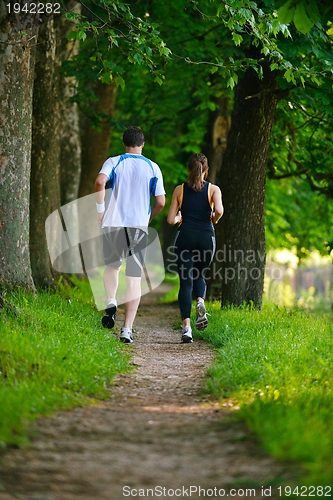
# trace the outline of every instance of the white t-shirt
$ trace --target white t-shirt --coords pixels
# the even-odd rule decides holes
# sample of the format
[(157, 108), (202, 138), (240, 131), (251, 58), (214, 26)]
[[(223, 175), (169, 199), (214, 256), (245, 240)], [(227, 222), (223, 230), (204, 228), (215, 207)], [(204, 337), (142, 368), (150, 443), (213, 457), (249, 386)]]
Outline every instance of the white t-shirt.
[[(106, 174), (113, 185), (106, 192), (106, 209), (102, 223), (102, 227), (140, 227), (145, 230), (148, 226), (151, 209), (150, 202), (152, 196), (165, 195), (162, 173), (158, 165), (142, 155), (124, 153), (126, 154), (108, 158), (103, 165), (100, 173)], [(155, 185), (151, 189), (151, 184)]]

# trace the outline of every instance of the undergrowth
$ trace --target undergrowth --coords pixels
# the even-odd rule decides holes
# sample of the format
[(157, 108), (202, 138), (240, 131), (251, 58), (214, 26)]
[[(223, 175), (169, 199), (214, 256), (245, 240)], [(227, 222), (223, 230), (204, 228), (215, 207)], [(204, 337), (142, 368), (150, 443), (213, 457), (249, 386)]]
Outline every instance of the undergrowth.
[(333, 430), (332, 425), (333, 403), (333, 330), (332, 317), (328, 314), (312, 314), (298, 310), (279, 309), (275, 306), (265, 306), (261, 312), (247, 308), (221, 309), (220, 303), (206, 303), (210, 316), (208, 329), (195, 335), (209, 341), (217, 350), (217, 357), (212, 367), (208, 369), (206, 391), (222, 400), (227, 398), (240, 408), (239, 414), (255, 432), (265, 447), (273, 456), (286, 460), (296, 460), (308, 471), (302, 484), (333, 485)]
[(110, 394), (108, 390), (115, 375), (128, 370), (128, 355), (116, 338), (101, 326), (100, 315), (93, 306), (89, 284), (82, 282), (80, 286), (70, 287), (60, 284), (58, 292), (41, 292), (36, 295), (19, 291), (8, 293), (4, 296), (4, 306), (0, 314), (0, 447), (4, 448), (8, 445), (21, 445), (29, 441), (29, 422), (40, 416), (44, 416), (61, 409), (69, 409), (79, 405), (93, 403), (96, 399), (107, 398)]

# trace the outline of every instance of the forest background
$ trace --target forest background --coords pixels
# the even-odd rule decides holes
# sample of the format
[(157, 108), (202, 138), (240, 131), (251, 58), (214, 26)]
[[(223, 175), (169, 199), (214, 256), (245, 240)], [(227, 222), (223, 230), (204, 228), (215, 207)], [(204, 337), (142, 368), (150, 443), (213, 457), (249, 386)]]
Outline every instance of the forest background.
[[(323, 485), (332, 485), (332, 314), (307, 314), (270, 305), (259, 314), (262, 305), (266, 254), (280, 248), (290, 249), (301, 262), (315, 250), (331, 264), (332, 247), (333, 195), (332, 139), (333, 7), (330, 0), (201, 0), (132, 0), (128, 2), (101, 0), (45, 2), (37, 16), (35, 2), (14, 2), (0, 1), (0, 315), (1, 339), (0, 446), (26, 443), (25, 422), (58, 409), (91, 402), (91, 396), (108, 397), (106, 389), (116, 372), (128, 370), (128, 356), (101, 326), (99, 316), (92, 306), (90, 291), (83, 295), (79, 287), (65, 287), (58, 271), (51, 267), (44, 221), (59, 208), (92, 193), (97, 174), (106, 157), (123, 152), (122, 133), (128, 125), (141, 125), (147, 138), (144, 153), (159, 164), (164, 176), (168, 204), (175, 185), (186, 180), (186, 164), (191, 153), (201, 151), (209, 156), (209, 180), (221, 186), (226, 213), (216, 227), (217, 249), (230, 249), (235, 257), (221, 263), (221, 276), (213, 286), (223, 305), (255, 305), (221, 310), (218, 303), (207, 303), (211, 326), (201, 335), (217, 349), (217, 358), (208, 375), (209, 393), (219, 398), (235, 398), (241, 405), (244, 418), (273, 456), (302, 461), (311, 472), (310, 485), (319, 484), (318, 497), (323, 495)], [(167, 227), (165, 210), (154, 220), (165, 254), (172, 243), (175, 228)], [(226, 273), (235, 273), (236, 279), (224, 280)], [(49, 293), (53, 287), (60, 293)]]
[[(175, 185), (186, 180), (186, 163), (191, 153), (201, 151), (209, 157), (209, 180), (221, 186), (226, 214), (217, 227), (218, 248), (230, 248), (242, 255), (252, 252), (253, 258), (246, 261), (237, 256), (221, 264), (222, 279), (218, 279), (217, 288), (222, 287), (222, 305), (250, 303), (261, 309), (264, 281), (266, 249), (289, 248), (302, 260), (314, 249), (328, 257), (333, 247), (331, 230), (333, 218), (332, 115), (333, 110), (332, 87), (333, 58), (332, 53), (332, 6), (329, 1), (299, 0), (254, 2), (249, 0), (211, 1), (97, 1), (77, 2), (71, 0), (60, 4), (46, 2), (43, 12), (37, 15), (29, 1), (23, 4), (2, 2), (0, 7), (1, 185), (0, 195), (1, 257), (0, 276), (3, 290), (11, 286), (31, 289), (53, 286), (60, 276), (51, 267), (45, 232), (45, 220), (54, 210), (78, 198), (92, 193), (96, 176), (106, 157), (123, 152), (121, 140), (124, 129), (131, 124), (141, 125), (146, 135), (145, 154), (159, 164), (164, 175), (168, 202)], [(166, 224), (164, 211), (154, 222), (164, 250), (172, 243), (174, 232)], [(238, 279), (224, 280), (227, 268), (233, 270)]]

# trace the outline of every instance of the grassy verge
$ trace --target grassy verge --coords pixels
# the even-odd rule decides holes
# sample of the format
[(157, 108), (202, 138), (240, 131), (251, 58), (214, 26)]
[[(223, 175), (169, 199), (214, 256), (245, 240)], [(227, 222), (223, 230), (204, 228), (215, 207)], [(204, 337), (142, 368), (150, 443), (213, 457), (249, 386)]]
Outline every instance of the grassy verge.
[(61, 286), (58, 293), (43, 292), (36, 295), (20, 292), (8, 293), (5, 298), (5, 305), (0, 314), (0, 447), (11, 445), (22, 445), (28, 441), (29, 431), (29, 422), (40, 416), (44, 416), (60, 409), (69, 409), (76, 406), (94, 402), (94, 398), (105, 398), (109, 396), (108, 389), (115, 374), (128, 370), (128, 355), (116, 338), (101, 326), (100, 315), (94, 308), (91, 299), (91, 293), (88, 282), (74, 288)]
[(297, 460), (308, 470), (302, 484), (327, 486), (333, 484), (333, 429), (332, 425), (333, 403), (333, 330), (332, 317), (327, 314), (317, 315), (299, 311), (280, 310), (274, 306), (266, 306), (262, 312), (246, 309), (221, 310), (219, 303), (207, 304), (207, 310), (211, 313), (209, 327), (205, 331), (195, 334), (212, 343), (218, 354), (215, 362), (208, 372), (207, 391), (221, 399), (228, 398), (240, 407), (240, 415), (256, 433), (263, 445), (272, 455), (282, 459)]

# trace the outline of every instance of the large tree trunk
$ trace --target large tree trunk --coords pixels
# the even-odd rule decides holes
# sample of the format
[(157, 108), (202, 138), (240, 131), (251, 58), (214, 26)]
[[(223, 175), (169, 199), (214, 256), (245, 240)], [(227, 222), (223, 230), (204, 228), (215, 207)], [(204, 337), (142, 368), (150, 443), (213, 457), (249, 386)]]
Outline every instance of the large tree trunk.
[(263, 291), (266, 253), (264, 222), (264, 211), (266, 167), (271, 130), (278, 100), (278, 87), (273, 73), (268, 70), (263, 79), (259, 80), (255, 72), (250, 68), (239, 81), (235, 93), (235, 102), (231, 122), (231, 128), (220, 177), (220, 184), (224, 197), (225, 214), (218, 231), (224, 231), (224, 246), (218, 249), (217, 257), (222, 273), (222, 306), (254, 303), (257, 308), (261, 308)]
[[(0, 99), (1, 103), (0, 116), (0, 139), (1, 143), (0, 158), (0, 280), (3, 287), (13, 286), (28, 289), (34, 289), (31, 271), (29, 248), (29, 210), (31, 155), (31, 134), (32, 94), (34, 74), (35, 54), (35, 47), (38, 29), (34, 24), (36, 19), (35, 15), (30, 16), (23, 12), (20, 16), (8, 15), (7, 8), (4, 2), (0, 2)], [(28, 34), (23, 39), (18, 29)]]
[(71, 88), (62, 75), (61, 80), (63, 83), (60, 88), (62, 89), (62, 95), (60, 99), (61, 113), (61, 121), (62, 125), (61, 129), (60, 172), (61, 205), (64, 205), (78, 198), (81, 175), (81, 146), (78, 105), (74, 102), (69, 102), (72, 92)]
[[(111, 129), (108, 118), (103, 119), (100, 124), (100, 129), (93, 128), (88, 116), (82, 116), (81, 125), (82, 155), (82, 169), (79, 196), (82, 197), (93, 193), (95, 181), (99, 171), (108, 156), (108, 150), (110, 145), (111, 135)], [(98, 99), (95, 105), (96, 112), (105, 113), (113, 117), (115, 104), (116, 88), (114, 84), (107, 85), (98, 81), (93, 89)]]
[(40, 28), (36, 59), (34, 92), (33, 97), (32, 171), (31, 176), (31, 206), (30, 239), (31, 262), (34, 281), (37, 286), (42, 287), (53, 285), (54, 281), (50, 262), (45, 230), (45, 221), (49, 214), (60, 206), (60, 145), (59, 98), (58, 91), (60, 64), (56, 57), (56, 36), (53, 18), (47, 22), (43, 23)]
[[(31, 258), (34, 280), (37, 285), (41, 287), (53, 285), (59, 274), (51, 266), (45, 232), (45, 221), (51, 213), (63, 205), (75, 200), (78, 195), (81, 167), (81, 150), (78, 109), (77, 104), (69, 101), (72, 92), (73, 80), (65, 77), (61, 70), (61, 65), (63, 61), (78, 51), (77, 42), (68, 43), (66, 36), (71, 27), (64, 16), (60, 16), (41, 26), (36, 65), (34, 96), (33, 146), (32, 151), (33, 166), (32, 170), (31, 201)], [(51, 233), (48, 229), (49, 245), (61, 240), (62, 236), (53, 228)], [(64, 273), (71, 268), (67, 260), (62, 267), (58, 262), (58, 272), (63, 267)], [(74, 0), (68, 8), (76, 8)]]
[[(61, 71), (59, 86), (60, 112), (61, 117), (60, 144), (60, 178), (61, 204), (64, 205), (77, 199), (79, 191), (79, 187), (81, 175), (81, 144), (78, 103), (69, 101), (75, 93), (75, 79), (72, 77), (67, 77)], [(71, 24), (66, 20), (65, 16), (60, 16), (56, 21), (56, 28), (57, 38), (59, 41), (57, 49), (57, 58), (62, 62), (66, 61), (77, 54), (79, 49), (79, 42), (74, 40), (67, 42), (67, 35), (73, 28)], [(76, 0), (71, 0), (67, 5), (67, 9), (80, 13), (81, 5), (76, 2)]]
[[(88, 116), (82, 116), (81, 124), (82, 158), (82, 168), (79, 194), (79, 198), (94, 194), (94, 186), (97, 175), (108, 156), (108, 150), (110, 145), (111, 135), (111, 128), (109, 124), (109, 117), (102, 119), (99, 130), (93, 127)], [(100, 244), (97, 238), (92, 238), (92, 229), (88, 223), (91, 216), (88, 202), (81, 206), (80, 220), (84, 221), (84, 226), (80, 225), (80, 230), (81, 240), (85, 240), (84, 265), (89, 264), (90, 269), (100, 267), (100, 261), (99, 256)], [(114, 114), (116, 88), (114, 84), (106, 85), (98, 81), (95, 85), (94, 92), (98, 99), (94, 107), (98, 113), (105, 113), (111, 116)], [(83, 210), (87, 210), (86, 215)]]
[[(223, 167), (223, 159), (227, 145), (227, 141), (231, 123), (229, 106), (230, 98), (222, 95), (214, 99), (218, 106), (216, 110), (210, 113), (206, 141), (206, 147), (205, 152), (208, 159), (209, 168), (208, 179), (211, 183), (216, 184), (220, 176), (220, 172)], [(221, 292), (221, 286), (218, 274), (207, 280), (207, 297), (214, 299), (219, 299)], [(216, 242), (217, 248), (222, 247), (224, 240), (224, 236), (221, 230), (216, 233)], [(214, 260), (212, 266), (214, 270), (218, 264)]]
[(230, 128), (230, 115), (229, 106), (230, 98), (222, 95), (215, 99), (218, 106), (216, 110), (210, 113), (207, 138), (206, 143), (209, 168), (209, 173), (208, 177), (210, 182), (215, 183), (219, 175), (219, 173), (222, 167), (223, 158), (227, 145), (227, 140)]

